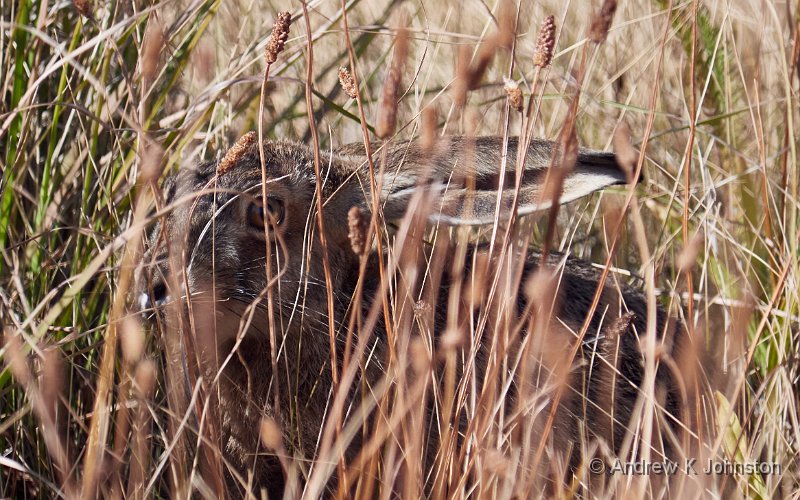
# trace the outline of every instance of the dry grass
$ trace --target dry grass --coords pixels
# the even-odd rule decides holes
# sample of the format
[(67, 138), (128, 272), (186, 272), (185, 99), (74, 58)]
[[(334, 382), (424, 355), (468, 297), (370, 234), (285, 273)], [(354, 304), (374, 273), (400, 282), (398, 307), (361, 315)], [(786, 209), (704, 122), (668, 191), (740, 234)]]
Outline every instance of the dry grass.
[[(575, 144), (627, 153), (626, 161), (646, 179), (636, 190), (615, 189), (530, 218), (524, 238), (547, 251), (567, 252), (602, 267), (608, 283), (630, 282), (645, 290), (652, 312), (658, 303), (679, 319), (715, 361), (705, 366), (710, 395), (699, 405), (701, 456), (738, 463), (779, 464), (780, 473), (704, 475), (676, 486), (637, 475), (609, 474), (600, 486), (584, 467), (573, 481), (546, 493), (564, 496), (728, 495), (796, 498), (800, 485), (800, 262), (799, 234), (800, 13), (792, 2), (743, 0), (620, 2), (615, 11), (601, 2), (479, 2), (315, 1), (308, 4), (203, 0), (118, 3), (0, 1), (0, 145), (0, 317), (4, 339), (0, 352), (0, 497), (153, 496), (214, 496), (221, 480), (198, 472), (221, 464), (213, 446), (194, 456), (176, 434), (202, 435), (193, 414), (170, 414), (163, 338), (139, 325), (133, 292), (135, 267), (141, 264), (143, 231), (164, 209), (157, 181), (182, 166), (216, 158), (244, 132), (258, 130), (259, 139), (292, 138), (324, 151), (351, 142), (419, 136), (430, 145), (435, 134), (546, 137), (561, 143), (565, 164)], [(381, 273), (383, 294), (366, 317), (343, 318), (362, 334), (384, 319), (390, 344), (384, 378), (370, 385), (372, 398), (344, 419), (343, 398), (335, 398), (313, 464), (283, 449), (273, 421), (262, 426), (262, 443), (281, 454), (291, 493), (315, 497), (337, 476), (340, 496), (349, 491), (388, 498), (393, 490), (405, 497), (525, 497), (543, 493), (539, 476), (564, 473), (545, 443), (504, 401), (514, 373), (528, 369), (517, 352), (549, 355), (554, 368), (567, 365), (569, 349), (520, 340), (522, 329), (542, 340), (548, 333), (533, 318), (512, 318), (500, 305), (516, 298), (522, 278), (506, 268), (476, 263), (470, 275), (451, 284), (451, 303), (465, 296), (477, 303), (471, 328), (459, 328), (457, 305), (448, 309), (448, 328), (434, 341), (430, 302), (413, 295), (416, 276), (405, 275), (434, 236), (412, 213), (388, 236), (382, 221), (359, 214), (359, 249), (372, 244), (389, 256)], [(636, 420), (645, 461), (659, 414), (654, 404), (656, 362), (673, 363), (684, 384), (700, 379), (690, 361), (664, 359), (653, 334), (643, 344), (646, 375)], [(428, 277), (438, 276), (445, 264), (462, 265), (473, 230), (456, 229), (434, 238), (457, 242), (455, 256), (435, 244)], [(283, 51), (270, 62), (266, 84), (264, 53), (277, 12), (292, 9), (293, 23)], [(535, 66), (539, 24), (552, 13), (557, 27), (552, 65)], [(354, 378), (365, 346), (348, 337), (344, 366), (334, 374), (334, 391)], [(551, 307), (553, 280), (541, 272), (526, 287), (533, 310)], [(424, 465), (426, 411), (431, 407), (441, 436), (434, 466)], [(348, 462), (342, 452), (375, 407), (378, 415), (360, 453)], [(479, 338), (488, 332), (490, 359), (484, 375), (469, 367)], [(498, 223), (479, 236), (503, 249), (512, 236)], [(509, 79), (522, 91), (526, 104), (508, 103)], [(341, 66), (350, 70), (346, 95), (339, 82)], [(204, 395), (197, 389), (188, 408), (201, 408)], [(585, 459), (606, 452), (586, 446)]]

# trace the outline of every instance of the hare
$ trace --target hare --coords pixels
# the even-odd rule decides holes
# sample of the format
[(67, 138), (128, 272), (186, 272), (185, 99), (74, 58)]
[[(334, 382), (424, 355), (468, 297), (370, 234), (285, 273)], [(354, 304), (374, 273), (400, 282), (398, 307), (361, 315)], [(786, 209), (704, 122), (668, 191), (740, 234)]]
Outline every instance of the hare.
[[(217, 161), (182, 169), (163, 183), (167, 211), (152, 228), (140, 291), (142, 309), (161, 321), (171, 387), (185, 387), (187, 396), (201, 377), (217, 417), (216, 431), (228, 491), (236, 496), (265, 489), (273, 497), (282, 495), (285, 480), (279, 459), (265, 451), (258, 434), (265, 415), (280, 423), (283, 445), (296, 456), (313, 459), (332, 399), (330, 321), (335, 322), (337, 364), (341, 362), (350, 308), (361, 272), (362, 257), (351, 246), (348, 214), (354, 206), (369, 218), (374, 206), (371, 180), (364, 145), (356, 144), (320, 154), (321, 179), (316, 179), (313, 150), (303, 145), (281, 141), (264, 143), (267, 185), (264, 199), (259, 142), (250, 134), (222, 169)], [(568, 370), (570, 390), (564, 393), (546, 439), (574, 469), (579, 451), (587, 440), (600, 440), (615, 453), (621, 449), (646, 370), (639, 339), (647, 330), (646, 297), (638, 289), (607, 280), (593, 314), (589, 314), (602, 271), (583, 261), (551, 252), (543, 264), (558, 274), (553, 286), (555, 305), (544, 329), (550, 335), (541, 353), (569, 351), (589, 316), (588, 327)], [(544, 187), (555, 144), (542, 140), (531, 140), (522, 168), (516, 164), (518, 139), (443, 137), (428, 151), (417, 142), (395, 144), (375, 154), (377, 195), (384, 221), (402, 220), (415, 193), (433, 193), (426, 217), (432, 223), (447, 225), (487, 225), (508, 220), (513, 205), (520, 216), (549, 208), (551, 198)], [(579, 149), (574, 167), (564, 178), (559, 201), (563, 203), (629, 180), (613, 154)], [(368, 349), (373, 360), (359, 375), (373, 382), (379, 379), (388, 348), (385, 323), (379, 315)], [(655, 389), (666, 415), (678, 416), (684, 410), (671, 371), (660, 365)], [(361, 292), (364, 315), (379, 295), (378, 265), (387, 256), (368, 248)], [(436, 284), (432, 331), (438, 340), (445, 329), (448, 288), (455, 278), (449, 267)], [(675, 323), (659, 308), (656, 329), (664, 353), (674, 355), (681, 348)], [(530, 283), (544, 260), (539, 252), (522, 252), (520, 284)], [(315, 189), (320, 182), (330, 284), (326, 277), (322, 241), (315, 219), (318, 208)], [(487, 247), (470, 243), (465, 254), (464, 276), (471, 272)], [(527, 294), (515, 289), (520, 316), (527, 306)], [(487, 368), (486, 355), (479, 355), (474, 369), (482, 375)], [(544, 431), (548, 410), (540, 412), (534, 429)], [(523, 384), (515, 384), (509, 399), (522, 398)], [(358, 435), (349, 447), (348, 457), (357, 451), (362, 439)], [(507, 166), (500, 198), (497, 189), (503, 164)], [(329, 317), (328, 291), (333, 297), (333, 318)], [(185, 395), (169, 395), (171, 404)], [(270, 359), (276, 354), (278, 374)], [(271, 288), (271, 309), (265, 292)], [(538, 359), (538, 367), (547, 365), (547, 359)], [(350, 400), (361, 397), (353, 388)], [(271, 276), (266, 272), (268, 252)]]

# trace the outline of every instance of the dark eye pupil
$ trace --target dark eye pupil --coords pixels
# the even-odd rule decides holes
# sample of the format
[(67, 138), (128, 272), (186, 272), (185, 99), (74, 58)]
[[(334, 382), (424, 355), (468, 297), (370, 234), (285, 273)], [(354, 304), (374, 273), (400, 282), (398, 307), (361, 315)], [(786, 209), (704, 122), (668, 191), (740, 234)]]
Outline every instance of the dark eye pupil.
[[(279, 225), (283, 222), (284, 214), (283, 204), (279, 200), (272, 198), (267, 198), (267, 208), (269, 212), (271, 218), (274, 223)], [(263, 216), (263, 207), (262, 209), (262, 218)]]
[[(250, 204), (248, 211), (248, 218), (251, 226), (263, 228), (265, 221), (265, 210), (264, 205), (260, 199)], [(266, 210), (269, 215), (271, 222), (276, 225), (280, 225), (283, 221), (285, 214), (283, 204), (279, 199), (267, 197)]]

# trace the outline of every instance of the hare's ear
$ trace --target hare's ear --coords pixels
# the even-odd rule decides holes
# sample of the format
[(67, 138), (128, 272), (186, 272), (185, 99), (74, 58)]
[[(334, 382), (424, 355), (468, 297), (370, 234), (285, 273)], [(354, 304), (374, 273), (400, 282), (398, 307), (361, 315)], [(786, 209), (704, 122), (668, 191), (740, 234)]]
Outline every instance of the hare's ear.
[[(441, 138), (432, 151), (425, 152), (414, 142), (396, 146), (387, 152), (382, 182), (381, 197), (384, 203), (384, 216), (388, 219), (403, 217), (414, 193), (421, 189), (434, 190), (433, 207), (429, 216), (432, 221), (456, 225), (492, 224), (495, 220), (499, 201), (501, 220), (510, 216), (516, 190), (516, 176), (517, 138), (509, 138), (505, 158), (506, 171), (500, 187), (501, 178), (503, 139), (499, 137), (466, 138), (462, 137)], [(598, 191), (608, 186), (627, 183), (627, 175), (613, 154), (580, 149), (575, 166), (564, 179), (559, 202), (565, 203)], [(525, 215), (549, 208), (552, 203), (552, 195), (545, 194), (545, 183), (554, 145), (550, 141), (533, 140), (528, 149), (517, 200), (518, 214)], [(503, 191), (498, 198), (498, 188)]]

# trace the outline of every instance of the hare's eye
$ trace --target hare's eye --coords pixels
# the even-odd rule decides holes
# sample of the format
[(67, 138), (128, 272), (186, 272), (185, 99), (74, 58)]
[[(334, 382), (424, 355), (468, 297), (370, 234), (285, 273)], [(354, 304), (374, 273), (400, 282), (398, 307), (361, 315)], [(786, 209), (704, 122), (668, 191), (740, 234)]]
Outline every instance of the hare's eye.
[(267, 197), (267, 209), (269, 214), (272, 221), (275, 225), (281, 225), (284, 221), (285, 213), (283, 201), (279, 199), (272, 197)]
[[(259, 228), (263, 228), (265, 223), (265, 215), (263, 199), (259, 198), (250, 204), (247, 215), (248, 223), (253, 226)], [(274, 197), (267, 197), (266, 209), (272, 223), (277, 226), (283, 224), (285, 213), (283, 202), (279, 199)]]

